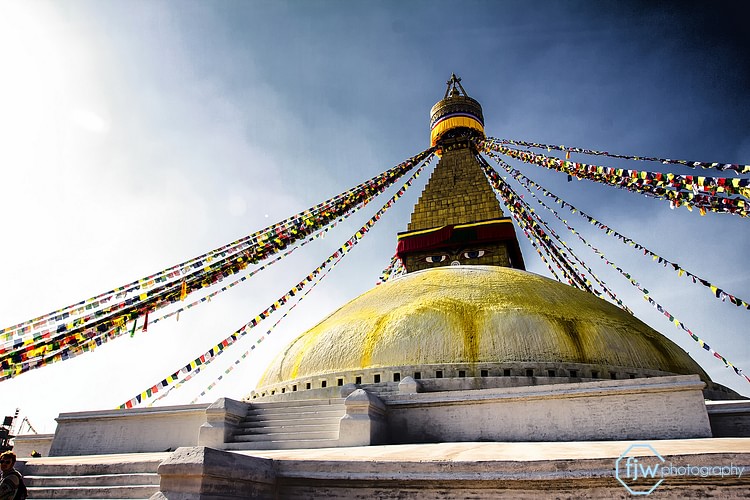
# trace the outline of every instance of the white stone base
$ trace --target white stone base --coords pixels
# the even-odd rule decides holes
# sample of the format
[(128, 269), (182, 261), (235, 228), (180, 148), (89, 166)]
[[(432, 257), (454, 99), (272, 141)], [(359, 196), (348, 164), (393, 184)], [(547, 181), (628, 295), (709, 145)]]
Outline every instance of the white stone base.
[(13, 450), (19, 459), (23, 459), (30, 458), (33, 451), (35, 451), (42, 456), (48, 456), (51, 446), (53, 440), (54, 434), (29, 434), (27, 435), (19, 435), (14, 438), (14, 443)]
[(665, 439), (711, 437), (711, 430), (702, 391), (704, 384), (697, 375), (691, 375), (540, 386), (433, 393), (398, 394), (385, 398), (391, 443), (461, 442), (466, 441), (568, 441), (642, 439)]
[[(231, 498), (306, 499), (370, 499), (374, 498), (425, 499), (493, 499), (497, 498), (528, 499), (547, 498), (570, 499), (587, 498), (594, 499), (633, 498), (616, 478), (615, 461), (634, 443), (630, 441), (609, 441), (605, 442), (531, 443), (455, 443), (377, 446), (307, 450), (281, 450), (232, 453), (202, 448), (181, 448), (159, 467), (161, 490), (151, 500), (227, 500)], [(653, 494), (652, 498), (746, 498), (750, 482), (750, 439), (708, 439), (648, 441), (669, 463), (680, 465), (745, 467), (743, 476), (668, 477)]]
[(50, 456), (69, 456), (172, 451), (181, 446), (194, 446), (198, 444), (199, 430), (202, 424), (206, 422), (206, 404), (122, 410), (108, 410), (59, 414), (57, 420), (57, 429), (49, 452)]

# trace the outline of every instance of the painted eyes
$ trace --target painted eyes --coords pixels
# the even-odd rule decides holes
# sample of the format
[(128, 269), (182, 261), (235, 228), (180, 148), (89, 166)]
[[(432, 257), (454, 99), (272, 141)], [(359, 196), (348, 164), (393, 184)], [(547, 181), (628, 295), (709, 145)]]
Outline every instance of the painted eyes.
[[(470, 251), (466, 251), (461, 254), (465, 259), (476, 259), (484, 256), (486, 252), (483, 250), (474, 250)], [(448, 256), (444, 254), (442, 255), (437, 255), (427, 256), (425, 259), (426, 262), (431, 263), (440, 263), (446, 261), (448, 258)]]
[(433, 256), (429, 256), (425, 258), (426, 262), (431, 263), (437, 263), (445, 261), (448, 257), (445, 255), (435, 255)]
[(464, 252), (463, 256), (467, 259), (474, 259), (482, 257), (485, 253), (485, 251), (483, 250), (473, 250), (475, 251), (470, 251)]

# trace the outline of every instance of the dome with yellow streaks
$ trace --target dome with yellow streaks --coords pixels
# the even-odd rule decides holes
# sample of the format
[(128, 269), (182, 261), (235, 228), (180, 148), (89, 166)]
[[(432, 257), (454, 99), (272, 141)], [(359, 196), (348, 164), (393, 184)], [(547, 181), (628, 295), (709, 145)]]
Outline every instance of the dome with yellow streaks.
[[(575, 378), (629, 378), (675, 374), (699, 374), (708, 383), (709, 377), (681, 348), (633, 316), (591, 294), (534, 274), (510, 268), (487, 266), (455, 266), (419, 271), (382, 284), (352, 300), (296, 339), (271, 362), (255, 393), (275, 389), (297, 390), (297, 383), (307, 382), (307, 388), (326, 387), (325, 377), (329, 377), (328, 386), (371, 382), (369, 374), (383, 372), (386, 382), (389, 372), (396, 370), (419, 378), (467, 376), (506, 375), (535, 375)], [(452, 375), (451, 367), (464, 368)]]

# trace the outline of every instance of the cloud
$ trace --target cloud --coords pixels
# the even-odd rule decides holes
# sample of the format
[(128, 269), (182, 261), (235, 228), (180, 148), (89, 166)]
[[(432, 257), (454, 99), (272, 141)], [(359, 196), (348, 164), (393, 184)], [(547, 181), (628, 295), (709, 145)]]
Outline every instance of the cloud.
[(92, 133), (103, 134), (109, 131), (110, 127), (109, 123), (99, 115), (92, 111), (81, 109), (76, 109), (71, 114), (71, 119), (75, 124)]

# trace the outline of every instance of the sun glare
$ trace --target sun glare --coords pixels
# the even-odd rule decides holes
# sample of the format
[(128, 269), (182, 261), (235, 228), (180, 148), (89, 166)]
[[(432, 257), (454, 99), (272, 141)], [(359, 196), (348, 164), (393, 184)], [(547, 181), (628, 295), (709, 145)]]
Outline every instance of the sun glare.
[(3, 63), (3, 76), (0, 80), (0, 134), (6, 145), (0, 153), (3, 165), (12, 166), (17, 175), (28, 174), (39, 169), (54, 169), (62, 161), (75, 128), (97, 134), (107, 133), (110, 124), (91, 102), (96, 96), (91, 87), (95, 85), (95, 80), (89, 79), (92, 47), (88, 47), (57, 9), (57, 4), (36, 2), (1, 2), (0, 7), (0, 59)]
[(50, 111), (59, 105), (64, 87), (64, 42), (58, 38), (59, 28), (46, 10), (39, 4), (28, 2), (3, 2), (0, 6), (0, 59), (4, 64), (3, 77), (0, 81), (0, 100), (3, 111), (0, 120), (2, 128), (0, 132), (4, 138), (14, 138), (8, 144), (21, 151), (33, 146), (40, 139), (50, 115)]

